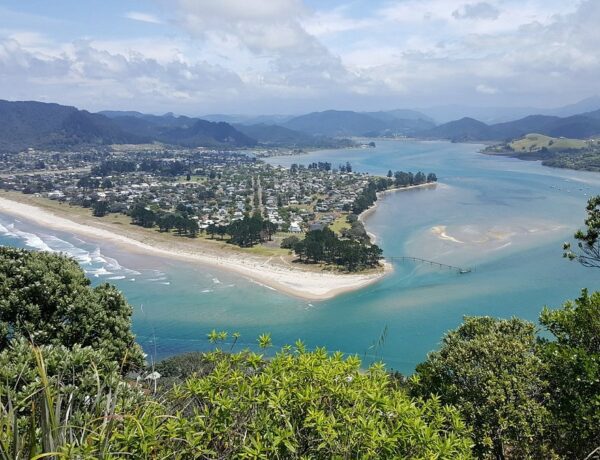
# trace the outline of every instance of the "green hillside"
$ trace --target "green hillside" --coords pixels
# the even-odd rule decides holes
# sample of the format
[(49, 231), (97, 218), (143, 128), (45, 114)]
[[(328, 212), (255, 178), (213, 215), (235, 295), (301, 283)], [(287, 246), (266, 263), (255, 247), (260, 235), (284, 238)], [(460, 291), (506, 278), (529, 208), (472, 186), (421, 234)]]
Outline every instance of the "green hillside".
[(552, 152), (558, 152), (568, 150), (581, 150), (589, 147), (592, 141), (578, 139), (560, 138), (556, 138), (544, 135), (542, 134), (532, 133), (509, 143), (510, 147), (516, 152), (537, 152), (545, 148)]

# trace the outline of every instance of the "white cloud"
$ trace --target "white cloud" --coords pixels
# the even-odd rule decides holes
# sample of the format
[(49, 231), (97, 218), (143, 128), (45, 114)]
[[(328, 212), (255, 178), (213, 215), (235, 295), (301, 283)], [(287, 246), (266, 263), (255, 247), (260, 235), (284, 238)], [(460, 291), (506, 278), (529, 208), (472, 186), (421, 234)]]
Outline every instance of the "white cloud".
[(96, 48), (86, 41), (75, 42), (68, 51), (57, 57), (40, 56), (25, 49), (15, 40), (2, 40), (0, 44), (0, 91), (1, 97), (14, 99), (20, 94), (31, 94), (27, 99), (35, 98), (35, 94), (43, 94), (61, 102), (67, 97), (71, 103), (84, 107), (108, 107), (126, 103), (133, 108), (136, 104), (147, 107), (169, 107), (169, 103), (189, 102), (195, 105), (231, 98), (237, 94), (242, 84), (238, 76), (224, 68), (204, 62), (187, 64), (176, 59), (163, 63), (134, 52), (127, 55), (115, 54)]
[(487, 103), (543, 105), (566, 102), (600, 92), (600, 55), (597, 51), (600, 3), (596, 0), (566, 2), (559, 0), (404, 0), (361, 11), (354, 8), (358, 1), (339, 8), (310, 10), (301, 0), (253, 0), (250, 8), (248, 0), (156, 0), (165, 6), (162, 15), (156, 17), (138, 12), (126, 13), (131, 19), (164, 23), (160, 35), (132, 35), (126, 38), (59, 39), (43, 30), (0, 30), (0, 97), (30, 99), (43, 96), (85, 107), (102, 108), (128, 108), (196, 114), (211, 111), (293, 112), (331, 108), (376, 109), (444, 103)]
[(162, 22), (159, 18), (154, 15), (149, 13), (133, 11), (128, 11), (124, 16), (129, 19), (136, 21), (155, 24), (162, 24)]
[(493, 95), (498, 93), (499, 91), (497, 88), (483, 84), (478, 84), (475, 89), (479, 93), (489, 95)]
[(452, 16), (457, 19), (475, 19), (494, 20), (498, 19), (500, 12), (497, 8), (489, 3), (483, 2), (466, 4), (459, 9), (453, 11)]
[(329, 35), (352, 31), (357, 31), (369, 28), (377, 25), (378, 21), (374, 18), (355, 18), (346, 16), (344, 7), (328, 11), (318, 11), (302, 20), (302, 24), (305, 30), (310, 34), (317, 37), (321, 37)]

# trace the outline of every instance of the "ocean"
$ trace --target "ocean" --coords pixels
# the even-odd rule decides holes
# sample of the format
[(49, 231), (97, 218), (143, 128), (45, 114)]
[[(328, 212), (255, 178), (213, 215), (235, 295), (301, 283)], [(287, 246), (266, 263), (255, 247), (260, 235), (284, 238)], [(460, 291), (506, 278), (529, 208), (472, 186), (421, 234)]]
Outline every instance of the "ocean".
[(382, 359), (388, 367), (408, 374), (438, 345), (446, 331), (459, 325), (464, 315), (516, 316), (536, 321), (543, 306), (558, 307), (566, 300), (577, 297), (582, 288), (600, 289), (599, 271), (562, 259), (562, 246), (583, 223), (587, 198), (600, 192), (600, 174), (548, 168), (536, 162), (482, 155), (480, 144), (379, 140), (375, 149), (326, 150), (300, 156), (268, 158), (269, 163), (285, 165), (329, 160), (334, 166), (349, 161), (355, 170), (384, 175), (390, 170), (436, 172), (440, 184), (434, 189), (419, 189), (389, 194), (379, 199), (376, 211), (367, 219), (367, 230), (374, 233), (386, 256), (410, 256), (473, 269), (464, 274), (418, 262), (394, 261), (394, 272), (375, 285), (325, 301), (307, 301), (290, 297), (239, 276), (208, 267), (126, 252), (112, 244), (45, 229), (28, 222), (0, 214), (0, 244), (68, 253), (79, 262), (94, 284), (109, 282), (118, 285), (134, 308), (133, 329), (151, 360), (187, 351), (211, 349), (206, 335), (212, 328), (242, 333), (237, 348), (254, 347), (259, 334), (269, 332), (276, 348), (302, 339), (310, 347), (320, 346), (361, 356), (366, 364)]

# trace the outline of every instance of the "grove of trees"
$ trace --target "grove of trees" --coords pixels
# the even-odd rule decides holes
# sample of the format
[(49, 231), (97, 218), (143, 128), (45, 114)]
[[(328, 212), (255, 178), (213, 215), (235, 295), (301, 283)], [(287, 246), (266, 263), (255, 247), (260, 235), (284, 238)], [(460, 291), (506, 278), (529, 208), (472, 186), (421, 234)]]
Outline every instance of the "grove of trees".
[(420, 171), (415, 174), (411, 172), (397, 171), (394, 174), (390, 169), (386, 177), (382, 177), (372, 178), (360, 194), (355, 200), (352, 206), (352, 212), (355, 214), (360, 214), (374, 204), (377, 199), (377, 193), (388, 189), (391, 187), (405, 187), (417, 185), (421, 185), (427, 183), (437, 182), (437, 177), (435, 173), (430, 173), (426, 175)]
[(346, 239), (341, 239), (330, 229), (327, 227), (321, 230), (315, 230), (307, 232), (303, 240), (299, 240), (293, 245), (293, 249), (301, 262), (320, 263), (335, 265), (343, 267), (349, 271), (355, 271), (363, 269), (377, 267), (382, 257), (382, 250), (376, 245), (370, 244), (364, 240)]

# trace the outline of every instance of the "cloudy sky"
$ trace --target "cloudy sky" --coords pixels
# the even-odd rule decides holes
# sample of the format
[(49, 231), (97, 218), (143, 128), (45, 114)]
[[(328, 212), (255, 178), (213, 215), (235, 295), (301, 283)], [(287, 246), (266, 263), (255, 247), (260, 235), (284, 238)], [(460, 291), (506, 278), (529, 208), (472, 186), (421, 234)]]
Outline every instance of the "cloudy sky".
[(297, 113), (330, 108), (364, 110), (422, 107), (457, 103), (475, 106), (520, 106), (551, 107), (569, 103), (600, 93), (600, 0), (144, 0), (0, 0), (0, 99), (55, 101), (92, 110), (119, 109), (161, 113), (169, 111), (191, 115), (211, 113)]

